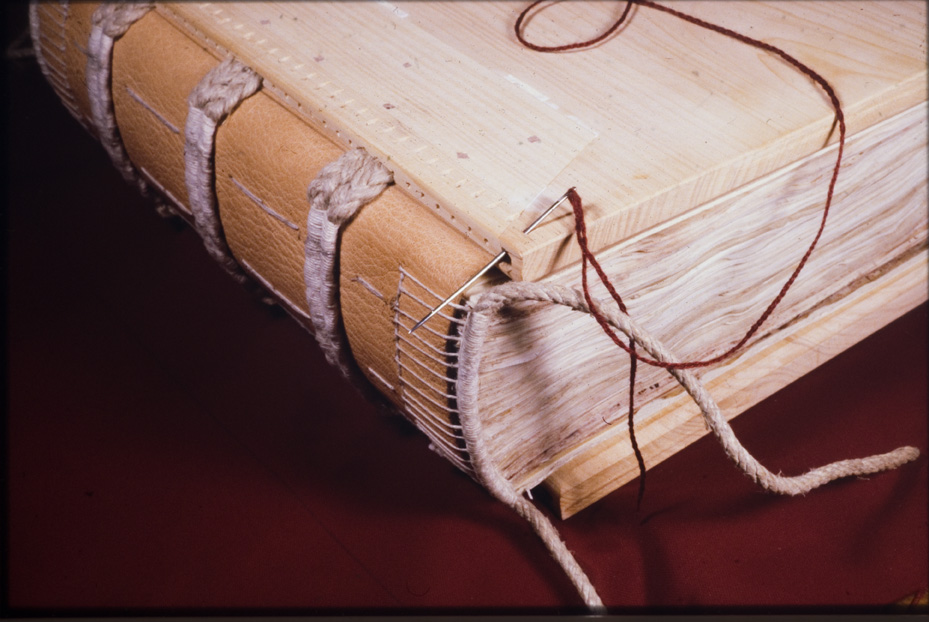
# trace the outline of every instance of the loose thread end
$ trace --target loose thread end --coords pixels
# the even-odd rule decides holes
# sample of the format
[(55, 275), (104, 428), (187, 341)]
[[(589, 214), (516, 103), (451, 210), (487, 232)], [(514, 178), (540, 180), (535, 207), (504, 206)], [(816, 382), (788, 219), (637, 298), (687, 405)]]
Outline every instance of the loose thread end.
[(904, 446), (899, 448), (894, 452), (900, 461), (900, 465), (916, 460), (922, 454), (918, 448), (911, 446)]

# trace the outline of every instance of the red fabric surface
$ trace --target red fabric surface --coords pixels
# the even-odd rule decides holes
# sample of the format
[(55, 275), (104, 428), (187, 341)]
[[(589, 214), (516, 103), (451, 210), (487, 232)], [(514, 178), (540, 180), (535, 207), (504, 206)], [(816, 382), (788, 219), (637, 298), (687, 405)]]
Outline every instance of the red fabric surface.
[[(8, 247), (6, 604), (14, 613), (59, 610), (175, 611), (193, 608), (275, 611), (513, 610), (580, 611), (581, 601), (524, 521), (432, 452), (420, 433), (361, 399), (325, 362), (310, 336), (287, 317), (263, 307), (211, 262), (194, 232), (168, 224), (115, 173), (102, 150), (61, 107), (31, 61), (20, 61), (9, 72), (7, 243)], [(730, 464), (715, 441), (707, 437), (650, 471), (643, 509), (635, 511), (635, 483), (558, 526), (608, 605), (618, 608), (825, 608), (881, 606), (927, 586), (927, 309), (925, 305), (739, 417), (733, 426), (743, 443), (770, 469), (794, 474), (830, 461), (915, 445), (924, 453), (915, 464), (865, 480), (840, 481), (801, 498), (776, 497), (757, 488)]]

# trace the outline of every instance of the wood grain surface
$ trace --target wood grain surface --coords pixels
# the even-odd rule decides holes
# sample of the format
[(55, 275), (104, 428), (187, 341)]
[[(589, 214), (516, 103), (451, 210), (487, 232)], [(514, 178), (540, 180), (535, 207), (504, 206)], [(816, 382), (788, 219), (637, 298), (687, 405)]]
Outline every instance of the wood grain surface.
[[(158, 8), (220, 56), (231, 53), (246, 59), (266, 79), (266, 88), (344, 144), (360, 144), (389, 164), (397, 178), (454, 227), (489, 250), (507, 249), (514, 277), (532, 280), (576, 259), (573, 252), (555, 253), (570, 230), (566, 222), (550, 222), (527, 237), (520, 232), (536, 213), (574, 185), (588, 203), (590, 237), (594, 249), (611, 245), (818, 150), (828, 139), (834, 114), (820, 89), (794, 69), (769, 54), (640, 6), (617, 35), (593, 49), (567, 54), (541, 54), (519, 46), (512, 31), (520, 2), (311, 3), (175, 3)], [(778, 46), (821, 73), (839, 92), (853, 133), (915, 105), (926, 95), (926, 6), (919, 2), (680, 2), (674, 7)], [(621, 5), (567, 1), (530, 18), (525, 34), (539, 43), (578, 40), (608, 25)]]

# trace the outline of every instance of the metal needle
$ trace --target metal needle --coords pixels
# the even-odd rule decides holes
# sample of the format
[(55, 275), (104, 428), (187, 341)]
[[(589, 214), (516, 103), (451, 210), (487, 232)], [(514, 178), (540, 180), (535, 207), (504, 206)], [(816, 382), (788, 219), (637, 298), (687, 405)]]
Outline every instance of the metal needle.
[[(459, 296), (471, 285), (491, 269), (501, 262), (507, 255), (507, 251), (501, 251), (483, 267), (437, 306), (430, 311), (429, 314), (417, 322), (413, 327), (409, 329), (409, 333), (412, 333), (434, 316), (442, 309), (449, 304)], [(522, 233), (528, 234), (532, 231), (550, 214), (560, 205), (566, 200), (571, 189), (569, 189), (554, 203), (549, 207), (530, 224)]]

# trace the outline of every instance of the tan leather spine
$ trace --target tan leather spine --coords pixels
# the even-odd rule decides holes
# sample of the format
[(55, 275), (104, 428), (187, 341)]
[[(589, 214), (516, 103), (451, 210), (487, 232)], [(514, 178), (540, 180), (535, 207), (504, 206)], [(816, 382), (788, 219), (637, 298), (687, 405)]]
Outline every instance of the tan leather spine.
[(342, 150), (310, 128), (272, 99), (262, 90), (241, 104), (218, 129), (216, 143), (216, 187), (220, 216), (230, 250), (244, 268), (258, 275), (308, 323), (303, 274), (304, 242), (306, 238), (306, 219), (309, 208), (305, 190), (321, 168), (341, 155)]
[(200, 80), (218, 62), (215, 57), (178, 32), (172, 25), (154, 11), (150, 11), (130, 28), (114, 45), (112, 91), (115, 115), (126, 150), (136, 169), (185, 211), (189, 213), (184, 171), (184, 125), (188, 108), (187, 96)]
[[(345, 228), (341, 245), (340, 297), (343, 320), (350, 347), (360, 369), (375, 387), (401, 408), (410, 405), (405, 390), (432, 416), (453, 423), (453, 404), (448, 397), (453, 370), (436, 360), (414, 359), (415, 351), (405, 346), (399, 334), (426, 310), (421, 301), (436, 301), (436, 294), (451, 292), (489, 258), (487, 253), (447, 227), (401, 188), (393, 185), (367, 207)], [(318, 131), (306, 117), (287, 108), (265, 88), (241, 104), (218, 129), (216, 140), (216, 189), (226, 240), (236, 259), (309, 329), (303, 272), (307, 211), (306, 188), (322, 167), (337, 158), (346, 150)], [(133, 165), (185, 208), (188, 201), (184, 180), (183, 134), (188, 94), (207, 71), (218, 63), (218, 52), (206, 50), (154, 10), (134, 24), (113, 46), (113, 99), (118, 125)], [(438, 353), (448, 350), (450, 342), (444, 336), (454, 331), (449, 320), (437, 316), (417, 334)], [(78, 5), (67, 23), (71, 40), (86, 41), (90, 31), (90, 17), (97, 5)], [(72, 44), (67, 69), (73, 90), (83, 95), (82, 109), (89, 112), (83, 80), (84, 54)], [(419, 422), (420, 427), (447, 432), (447, 426)], [(407, 274), (405, 295), (400, 295), (401, 270)]]

